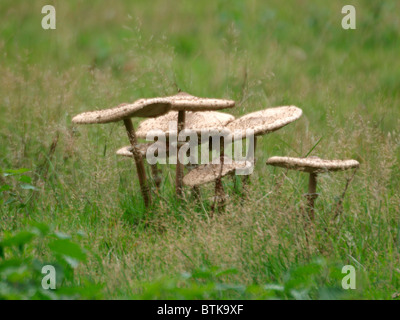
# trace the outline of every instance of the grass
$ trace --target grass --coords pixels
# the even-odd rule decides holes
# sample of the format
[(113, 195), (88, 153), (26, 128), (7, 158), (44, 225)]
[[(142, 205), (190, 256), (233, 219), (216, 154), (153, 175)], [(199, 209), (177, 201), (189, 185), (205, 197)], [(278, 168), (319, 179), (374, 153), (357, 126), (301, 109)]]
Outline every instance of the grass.
[[(147, 1), (53, 1), (57, 14), (57, 30), (45, 31), (41, 27), (43, 1), (16, 1), (2, 0), (0, 8), (0, 169), (28, 168), (31, 184), (38, 190), (24, 189), (10, 176), (0, 176), (0, 185), (11, 185), (11, 190), (0, 193), (0, 236), (26, 229), (31, 221), (37, 221), (73, 235), (80, 231), (88, 235), (78, 241), (89, 250), (87, 262), (76, 269), (76, 283), (85, 278), (104, 285), (103, 292), (105, 298), (183, 298), (268, 298), (264, 284), (289, 285), (294, 278), (297, 286), (308, 290), (306, 295), (276, 294), (282, 298), (324, 298), (319, 289), (341, 287), (338, 275), (343, 265), (351, 264), (357, 269), (357, 289), (347, 294), (346, 298), (389, 299), (399, 291), (400, 199), (400, 137), (399, 133), (400, 73), (399, 47), (400, 35), (399, 3), (395, 1), (352, 1), (357, 11), (357, 30), (343, 30), (341, 8), (348, 2), (294, 1), (210, 1), (206, 2), (178, 1), (172, 5), (162, 0)], [(119, 124), (74, 127), (71, 123), (72, 116), (83, 111), (114, 106), (122, 102), (176, 93), (177, 87), (194, 95), (236, 99), (238, 107), (228, 111), (237, 116), (268, 107), (291, 104), (301, 107), (304, 113), (300, 120), (259, 140), (256, 155), (258, 161), (249, 188), (250, 197), (243, 200), (233, 191), (233, 183), (228, 179), (223, 181), (230, 195), (226, 213), (210, 218), (210, 204), (193, 205), (189, 189), (182, 202), (174, 198), (174, 166), (165, 166), (161, 197), (154, 196), (154, 208), (145, 210), (132, 161), (115, 157), (115, 151), (128, 143), (123, 126)], [(304, 156), (310, 152), (323, 158), (354, 158), (361, 162), (361, 167), (347, 192), (339, 220), (332, 219), (337, 199), (343, 191), (349, 172), (321, 176), (314, 227), (307, 227), (303, 212), (307, 179), (305, 175), (265, 166), (265, 160), (272, 155)], [(214, 292), (206, 285), (218, 283), (219, 276), (226, 282), (246, 289), (246, 294), (239, 290)], [(202, 189), (205, 198), (212, 195), (212, 185)], [(208, 270), (205, 278), (193, 276), (199, 270)], [(215, 277), (215, 270), (236, 270)], [(38, 256), (46, 257), (48, 251), (34, 250)], [(324, 261), (323, 267), (314, 269), (315, 261)], [(180, 291), (183, 287), (194, 288), (191, 294)]]

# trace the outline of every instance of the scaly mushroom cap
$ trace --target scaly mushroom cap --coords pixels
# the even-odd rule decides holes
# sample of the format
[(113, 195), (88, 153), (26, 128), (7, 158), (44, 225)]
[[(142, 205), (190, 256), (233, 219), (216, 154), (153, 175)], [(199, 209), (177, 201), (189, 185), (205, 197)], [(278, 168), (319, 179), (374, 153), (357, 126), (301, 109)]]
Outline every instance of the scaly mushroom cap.
[[(136, 145), (137, 148), (143, 157), (145, 157), (148, 149), (152, 146), (160, 151), (164, 149), (166, 153), (166, 155), (168, 155), (168, 151), (164, 143), (158, 142), (152, 142), (148, 143), (141, 143)], [(120, 156), (131, 157), (133, 157), (133, 152), (132, 154), (133, 147), (131, 146), (126, 146), (117, 150), (116, 154)]]
[(266, 163), (268, 165), (277, 166), (281, 167), (300, 171), (304, 171), (310, 173), (318, 173), (330, 171), (334, 171), (345, 170), (359, 167), (359, 162), (355, 160), (327, 160), (321, 159), (317, 157), (297, 158), (291, 157), (276, 157), (276, 156), (268, 159)]
[(114, 122), (133, 117), (156, 117), (164, 114), (170, 110), (171, 106), (168, 100), (161, 98), (152, 98), (150, 99), (140, 99), (131, 104), (127, 104), (125, 103), (113, 108), (81, 113), (73, 118), (72, 122), (76, 124), (97, 124)]
[(165, 97), (171, 104), (171, 109), (177, 111), (210, 111), (223, 109), (227, 108), (231, 108), (235, 106), (235, 101), (231, 100), (210, 98), (202, 98), (191, 95), (185, 92), (181, 92), (173, 96)]
[[(223, 165), (221, 174), (221, 163), (217, 164), (207, 164), (198, 166), (196, 169), (191, 170), (188, 174), (184, 176), (183, 181), (184, 185), (192, 187), (215, 181), (217, 180), (219, 176), (223, 177), (234, 172), (237, 169), (241, 169), (245, 168), (248, 163), (244, 162), (236, 162), (232, 160), (225, 156)], [(227, 163), (229, 159), (230, 163)]]
[(270, 108), (245, 115), (228, 124), (227, 127), (233, 134), (237, 130), (241, 131), (243, 138), (246, 134), (246, 129), (250, 129), (254, 130), (254, 134), (255, 136), (264, 134), (272, 132), (279, 129), (296, 120), (300, 118), (302, 114), (302, 110), (300, 108), (293, 106), (284, 106), (280, 107)]
[[(202, 130), (223, 130), (226, 125), (234, 120), (234, 116), (226, 113), (211, 111), (206, 111), (202, 112), (186, 112), (185, 129), (194, 130), (199, 136)], [(152, 130), (160, 130), (164, 132), (167, 137), (172, 134), (177, 134), (177, 131), (173, 132), (169, 132), (169, 122), (177, 122), (178, 118), (178, 111), (170, 111), (170, 112), (162, 116), (152, 119), (145, 120), (140, 123), (136, 132), (136, 136), (142, 139), (146, 139), (147, 134)]]

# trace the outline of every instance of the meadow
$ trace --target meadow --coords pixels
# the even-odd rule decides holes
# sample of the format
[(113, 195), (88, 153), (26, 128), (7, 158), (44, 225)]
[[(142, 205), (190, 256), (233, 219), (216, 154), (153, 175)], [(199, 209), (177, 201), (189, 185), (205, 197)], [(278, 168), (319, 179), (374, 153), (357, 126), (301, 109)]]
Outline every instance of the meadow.
[[(341, 9), (348, 1), (226, 1), (82, 1), (43, 1), (1, 0), (0, 9), (0, 240), (0, 298), (53, 298), (9, 283), (28, 283), (40, 287), (40, 274), (34, 262), (58, 260), (66, 276), (58, 286), (91, 288), (75, 298), (135, 299), (150, 298), (327, 299), (396, 299), (400, 294), (400, 14), (400, 1), (356, 0), (351, 3), (357, 9), (357, 30), (343, 30)], [(303, 117), (277, 132), (263, 136), (258, 142), (256, 167), (244, 197), (229, 178), (222, 181), (229, 196), (226, 213), (211, 215), (209, 200), (213, 190), (212, 185), (202, 187), (203, 201), (195, 204), (190, 189), (185, 189), (184, 200), (176, 199), (174, 191), (174, 166), (163, 165), (163, 180), (160, 194), (153, 193), (154, 202), (150, 210), (144, 207), (133, 161), (116, 157), (115, 150), (129, 144), (122, 124), (74, 126), (70, 119), (79, 112), (110, 107), (141, 98), (176, 94), (178, 89), (200, 96), (234, 99), (237, 107), (226, 111), (237, 117), (263, 108), (294, 104), (303, 110)], [(361, 165), (347, 191), (340, 214), (335, 217), (335, 208), (351, 171), (320, 176), (314, 221), (311, 226), (304, 212), (307, 175), (268, 166), (264, 162), (271, 156), (304, 156), (308, 154), (330, 159), (357, 159)], [(47, 4), (56, 6), (57, 30), (43, 30), (41, 8)], [(353, 265), (357, 273), (357, 289), (343, 291), (341, 270), (344, 265)], [(8, 268), (10, 261), (14, 261), (13, 269)], [(143, 119), (132, 119), (136, 125)]]

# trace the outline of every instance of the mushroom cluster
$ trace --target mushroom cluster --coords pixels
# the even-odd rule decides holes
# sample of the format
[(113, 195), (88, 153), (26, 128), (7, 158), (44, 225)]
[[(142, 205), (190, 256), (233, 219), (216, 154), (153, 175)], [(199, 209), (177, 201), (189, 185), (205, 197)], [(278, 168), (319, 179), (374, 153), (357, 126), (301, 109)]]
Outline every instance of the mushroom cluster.
[[(199, 185), (215, 182), (215, 194), (213, 208), (217, 207), (219, 212), (225, 210), (226, 200), (222, 177), (234, 174), (236, 170), (240, 170), (254, 166), (257, 141), (257, 137), (271, 133), (282, 128), (298, 119), (302, 116), (302, 110), (295, 106), (285, 106), (270, 108), (250, 113), (237, 119), (232, 115), (216, 111), (222, 109), (233, 108), (236, 103), (232, 100), (196, 97), (184, 92), (180, 92), (172, 96), (138, 100), (130, 104), (122, 104), (114, 108), (83, 113), (73, 117), (72, 122), (76, 124), (97, 124), (123, 121), (126, 129), (130, 144), (118, 150), (117, 155), (133, 158), (135, 162), (140, 186), (146, 208), (151, 204), (151, 194), (144, 166), (143, 158), (150, 153), (156, 151), (157, 155), (163, 157), (169, 157), (171, 150), (171, 145), (165, 142), (171, 142), (173, 136), (178, 137), (183, 130), (188, 129), (199, 137), (205, 132), (209, 133), (208, 152), (213, 151), (211, 141), (215, 136), (219, 136), (219, 156), (210, 163), (197, 166), (188, 165), (186, 169), (193, 168), (183, 177), (184, 166), (177, 156), (176, 163), (176, 174), (175, 183), (176, 193), (179, 198), (183, 195), (183, 186), (192, 187), (195, 195), (199, 196)], [(309, 187), (307, 197), (310, 217), (314, 219), (314, 203), (318, 195), (316, 191), (317, 181), (317, 175), (322, 172), (326, 172), (350, 169), (359, 167), (359, 163), (354, 160), (325, 160), (315, 157), (300, 158), (280, 157), (272, 157), (267, 160), (266, 165), (283, 167), (309, 173)], [(232, 136), (234, 141), (241, 139), (253, 139), (244, 161), (232, 160), (224, 154), (225, 137), (221, 132), (236, 133)], [(158, 193), (162, 180), (161, 172), (156, 163), (150, 164), (154, 183)], [(161, 132), (166, 139), (162, 141), (139, 143), (137, 139), (146, 139), (153, 130)], [(133, 117), (150, 118), (141, 122), (135, 132), (131, 119)], [(184, 143), (178, 139), (175, 146), (178, 154)], [(245, 184), (249, 178), (249, 173), (244, 180)], [(175, 123), (176, 127), (171, 127), (170, 123)]]
[[(141, 123), (140, 132), (140, 137), (144, 138), (147, 134), (146, 131), (157, 129), (164, 130), (168, 137), (170, 133), (165, 126), (172, 120), (176, 120), (177, 124), (177, 137), (185, 127), (186, 112), (188, 115), (188, 128), (199, 131), (209, 125), (213, 128), (221, 128), (234, 119), (231, 115), (219, 113), (215, 111), (226, 108), (231, 108), (235, 106), (235, 102), (232, 100), (205, 98), (201, 98), (193, 96), (184, 92), (180, 92), (173, 96), (138, 100), (131, 104), (124, 103), (114, 108), (81, 113), (72, 119), (73, 124), (101, 124), (119, 121), (123, 121), (130, 141), (130, 146), (122, 148), (117, 151), (118, 155), (133, 157), (135, 161), (142, 194), (146, 208), (151, 204), (151, 195), (144, 166), (143, 158), (152, 144), (141, 144), (137, 142), (138, 137), (134, 129), (131, 118), (136, 117), (154, 118), (167, 114), (162, 118), (158, 118), (153, 121)], [(178, 158), (176, 168), (176, 192), (178, 196), (182, 196), (183, 174), (183, 167)], [(156, 165), (152, 165), (152, 172), (158, 189), (161, 182)], [(181, 145), (178, 143), (178, 153)]]

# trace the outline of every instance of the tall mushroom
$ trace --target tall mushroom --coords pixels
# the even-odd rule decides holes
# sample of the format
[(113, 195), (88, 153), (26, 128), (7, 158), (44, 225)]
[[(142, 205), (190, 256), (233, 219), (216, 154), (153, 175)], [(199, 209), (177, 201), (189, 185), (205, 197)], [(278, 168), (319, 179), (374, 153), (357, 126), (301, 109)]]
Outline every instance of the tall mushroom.
[(232, 160), (225, 156), (221, 162), (217, 164), (207, 164), (201, 165), (194, 169), (189, 172), (183, 179), (183, 184), (187, 186), (193, 187), (197, 187), (206, 183), (215, 182), (215, 198), (218, 203), (217, 208), (222, 211), (225, 209), (225, 194), (223, 186), (221, 180), (221, 178), (229, 174), (233, 174), (236, 169), (242, 169), (248, 164), (245, 162), (236, 162)]
[[(229, 123), (226, 127), (231, 133), (238, 132), (242, 135), (238, 136), (244, 140), (247, 136), (246, 130), (251, 129), (254, 133), (254, 145), (249, 147), (253, 147), (252, 152), (253, 156), (247, 160), (251, 162), (255, 161), (255, 156), (257, 140), (258, 136), (270, 133), (283, 127), (300, 118), (302, 114), (302, 110), (295, 106), (281, 106), (279, 107), (268, 108), (263, 110), (250, 113), (243, 116)], [(248, 180), (248, 176), (245, 179), (246, 182)], [(235, 135), (233, 138), (238, 139)]]
[[(174, 96), (170, 96), (163, 98), (171, 104), (171, 110), (178, 111), (178, 116), (177, 120), (178, 124), (177, 128), (178, 128), (177, 134), (179, 138), (179, 134), (185, 127), (185, 120), (187, 111), (213, 111), (228, 108), (233, 108), (235, 105), (235, 101), (231, 100), (208, 98), (202, 98), (193, 96), (185, 92), (180, 92)], [(178, 158), (176, 168), (176, 194), (181, 197), (182, 194), (182, 185), (183, 167)], [(178, 155), (179, 153), (180, 145), (178, 142)]]
[(128, 137), (132, 147), (132, 151), (135, 161), (141, 190), (144, 200), (145, 206), (148, 207), (151, 201), (151, 196), (149, 188), (147, 184), (146, 174), (144, 169), (143, 158), (137, 147), (137, 140), (131, 118), (134, 117), (156, 117), (166, 113), (170, 110), (170, 104), (167, 100), (160, 98), (154, 98), (150, 99), (140, 99), (131, 104), (122, 104), (114, 108), (81, 113), (73, 118), (72, 122), (76, 124), (101, 124), (119, 121), (123, 121), (127, 132)]
[(311, 219), (314, 219), (314, 205), (315, 199), (319, 196), (316, 192), (317, 188), (317, 174), (325, 172), (345, 170), (359, 167), (359, 162), (355, 160), (326, 160), (315, 157), (300, 158), (288, 157), (279, 157), (275, 156), (268, 159), (266, 163), (268, 165), (277, 166), (285, 168), (309, 173), (309, 179), (308, 192), (306, 195), (308, 202), (309, 214)]
[[(198, 142), (200, 143), (201, 134), (203, 129), (210, 132), (221, 130), (229, 123), (236, 119), (232, 115), (225, 113), (213, 111), (204, 111), (196, 112), (188, 111), (185, 116), (185, 129), (187, 129), (195, 132), (199, 138)], [(178, 111), (171, 111), (164, 115), (156, 118), (154, 118), (145, 120), (140, 123), (136, 132), (138, 138), (145, 139), (152, 130), (161, 130), (165, 135), (167, 140), (173, 135), (177, 135), (177, 131), (171, 131), (169, 126), (170, 122), (177, 122), (178, 118)], [(198, 193), (196, 186), (194, 192)]]

